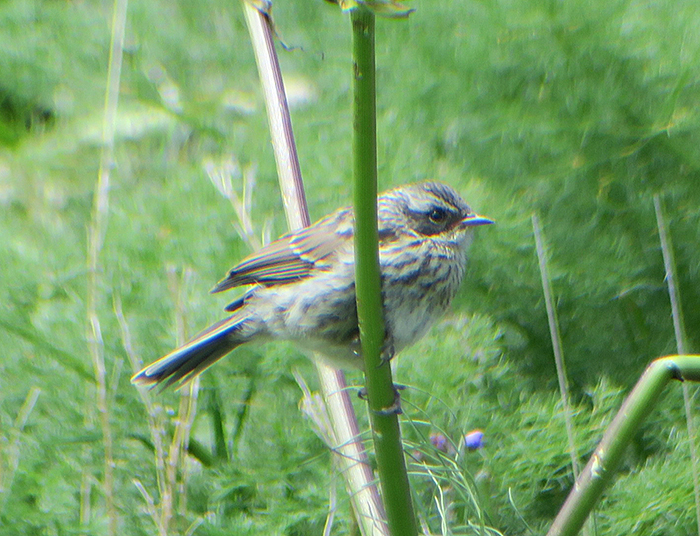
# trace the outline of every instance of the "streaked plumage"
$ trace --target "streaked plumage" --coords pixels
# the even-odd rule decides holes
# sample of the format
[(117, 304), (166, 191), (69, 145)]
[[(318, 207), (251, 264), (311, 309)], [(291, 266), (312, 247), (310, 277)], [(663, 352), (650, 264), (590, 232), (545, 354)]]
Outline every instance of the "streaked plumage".
[[(208, 328), (184, 345), (140, 371), (131, 380), (136, 384), (185, 383), (242, 343), (275, 339), (295, 341), (303, 347), (317, 351), (336, 366), (362, 368), (362, 358), (358, 354), (359, 346), (354, 281), (353, 211), (344, 207), (304, 229), (284, 235), (243, 260), (211, 292), (219, 292), (241, 285), (254, 285), (226, 308), (232, 315)], [(396, 352), (413, 343), (424, 334), (436, 318), (446, 311), (464, 276), (467, 249), (472, 239), (472, 227), (493, 222), (474, 213), (451, 187), (434, 182), (403, 186), (386, 192), (378, 198), (379, 248), (387, 343)]]

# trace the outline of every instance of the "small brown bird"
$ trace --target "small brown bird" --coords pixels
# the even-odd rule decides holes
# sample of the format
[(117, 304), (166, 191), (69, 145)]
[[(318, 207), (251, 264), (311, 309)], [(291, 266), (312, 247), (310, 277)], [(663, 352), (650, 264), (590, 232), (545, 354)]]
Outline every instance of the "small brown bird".
[[(352, 207), (338, 210), (306, 228), (285, 235), (243, 260), (211, 291), (218, 292), (245, 285), (253, 286), (225, 308), (231, 315), (206, 329), (184, 345), (138, 372), (131, 380), (136, 385), (184, 384), (241, 344), (275, 339), (293, 341), (305, 348), (318, 352), (334, 366), (362, 368), (355, 296), (354, 217)], [(451, 187), (436, 181), (403, 186), (387, 191), (378, 197), (379, 251), (386, 337), (385, 347), (396, 353), (417, 341), (448, 308), (462, 281), (474, 227), (494, 222), (475, 213)]]

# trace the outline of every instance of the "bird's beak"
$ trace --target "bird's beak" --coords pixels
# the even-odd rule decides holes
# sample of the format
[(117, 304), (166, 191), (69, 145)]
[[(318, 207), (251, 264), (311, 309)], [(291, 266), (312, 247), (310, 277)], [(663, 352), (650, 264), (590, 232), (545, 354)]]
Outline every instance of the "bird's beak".
[(494, 221), (488, 218), (474, 213), (470, 213), (469, 215), (462, 220), (462, 225), (472, 227), (470, 226), (475, 226), (491, 224), (495, 223)]

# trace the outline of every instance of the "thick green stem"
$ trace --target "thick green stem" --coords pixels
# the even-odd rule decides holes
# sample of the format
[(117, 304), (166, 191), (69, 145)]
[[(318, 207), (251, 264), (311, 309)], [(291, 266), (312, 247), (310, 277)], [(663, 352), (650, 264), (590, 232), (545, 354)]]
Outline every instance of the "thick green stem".
[(625, 449), (643, 421), (653, 409), (667, 383), (672, 379), (695, 381), (700, 381), (700, 356), (671, 356), (655, 360), (646, 370), (631, 393), (625, 401), (578, 479), (574, 487), (547, 534), (551, 536), (572, 536), (578, 533), (590, 512), (611, 480), (622, 459)]
[(381, 412), (394, 404), (394, 392), (390, 365), (381, 361), (381, 353), (385, 336), (381, 295), (378, 247), (377, 210), (376, 101), (374, 35), (375, 22), (373, 13), (361, 6), (351, 12), (353, 39), (354, 94), (354, 182), (356, 286), (359, 325), (366, 372), (366, 387), (371, 412), (373, 433), (378, 470), (390, 533), (396, 536), (412, 536), (417, 534), (417, 527), (412, 505), (397, 415)]

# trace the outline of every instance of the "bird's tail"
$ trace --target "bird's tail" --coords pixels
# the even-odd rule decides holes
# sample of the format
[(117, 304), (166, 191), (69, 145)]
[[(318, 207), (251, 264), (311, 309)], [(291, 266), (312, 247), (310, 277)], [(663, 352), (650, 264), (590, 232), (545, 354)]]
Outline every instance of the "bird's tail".
[(215, 324), (206, 329), (184, 345), (144, 368), (131, 378), (131, 382), (136, 385), (154, 386), (160, 383), (164, 389), (174, 384), (182, 386), (241, 344), (247, 341), (243, 338), (236, 336), (236, 331), (240, 328), (241, 322), (240, 315), (234, 315)]

